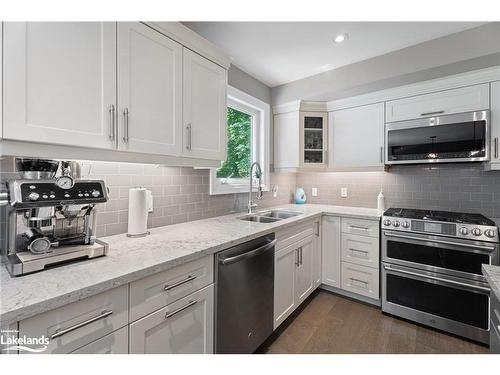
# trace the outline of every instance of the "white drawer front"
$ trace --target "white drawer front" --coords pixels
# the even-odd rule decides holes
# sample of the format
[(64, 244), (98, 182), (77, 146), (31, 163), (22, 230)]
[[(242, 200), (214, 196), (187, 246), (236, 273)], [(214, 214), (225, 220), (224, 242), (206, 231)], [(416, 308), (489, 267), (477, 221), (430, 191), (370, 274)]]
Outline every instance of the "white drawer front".
[(366, 236), (375, 237), (379, 237), (379, 220), (371, 220), (351, 218), (342, 218), (342, 232), (345, 233)]
[(275, 247), (275, 251), (278, 251), (287, 247), (297, 242), (306, 237), (310, 236), (314, 234), (319, 230), (317, 222), (310, 221), (310, 222), (299, 224), (296, 226), (289, 228), (276, 232), (277, 243)]
[(489, 109), (489, 84), (477, 85), (410, 97), (387, 102), (386, 105), (386, 122), (391, 122), (430, 117), (435, 116)]
[(131, 354), (204, 354), (213, 352), (214, 308), (214, 286), (211, 285), (169, 305), (131, 324), (129, 342)]
[(213, 256), (209, 256), (193, 261), (163, 272), (158, 273), (134, 282), (130, 283), (130, 322), (134, 321), (177, 300), (186, 296), (212, 283), (214, 279), (213, 272)]
[(379, 270), (372, 268), (349, 263), (347, 262), (342, 262), (342, 289), (368, 297), (378, 299), (379, 297)]
[(343, 233), (342, 236), (342, 260), (345, 261), (362, 265), (374, 268), (379, 268), (379, 238), (363, 236)]
[(128, 354), (128, 326), (120, 329), (99, 339), (76, 350), (71, 353), (73, 354)]
[(106, 335), (128, 324), (128, 284), (111, 290), (32, 317), (19, 322), (20, 336), (35, 337), (45, 336), (50, 339), (48, 349), (42, 353), (69, 353)]

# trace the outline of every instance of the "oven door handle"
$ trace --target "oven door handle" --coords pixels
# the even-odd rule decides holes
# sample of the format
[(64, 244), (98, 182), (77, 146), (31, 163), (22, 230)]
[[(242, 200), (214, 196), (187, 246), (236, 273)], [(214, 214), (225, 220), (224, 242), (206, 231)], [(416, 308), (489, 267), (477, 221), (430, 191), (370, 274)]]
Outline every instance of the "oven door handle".
[(384, 230), (384, 235), (388, 237), (394, 237), (404, 239), (415, 240), (448, 245), (465, 247), (470, 248), (481, 250), (485, 250), (491, 252), (495, 250), (495, 246), (477, 245), (456, 242), (450, 241), (433, 239), (429, 239), (417, 237), (406, 235), (400, 235), (392, 233), (386, 232)]
[(409, 271), (398, 268), (393, 268), (391, 265), (383, 264), (384, 269), (388, 271), (404, 274), (410, 275), (437, 281), (440, 282), (467, 288), (473, 290), (477, 290), (488, 293), (492, 290), (489, 288), (475, 285), (471, 285), (463, 282), (452, 280), (447, 279), (435, 276), (431, 276), (426, 274), (422, 274), (418, 272)]

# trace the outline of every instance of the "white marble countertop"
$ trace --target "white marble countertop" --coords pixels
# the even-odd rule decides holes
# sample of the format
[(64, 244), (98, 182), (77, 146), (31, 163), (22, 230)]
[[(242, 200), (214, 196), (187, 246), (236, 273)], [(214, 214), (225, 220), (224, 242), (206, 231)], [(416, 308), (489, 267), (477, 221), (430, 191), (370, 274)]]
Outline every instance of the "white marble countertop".
[(482, 272), (486, 279), (489, 284), (492, 291), (500, 301), (500, 266), (489, 265), (483, 264), (482, 267)]
[(3, 265), (0, 269), (0, 324), (9, 324), (128, 283), (192, 260), (218, 252), (229, 247), (324, 214), (333, 214), (341, 216), (371, 219), (379, 219), (376, 209), (353, 207), (309, 204), (303, 205), (289, 205), (277, 206), (303, 212), (301, 215), (273, 223), (259, 223), (237, 220), (241, 213), (150, 229), (150, 236), (139, 238), (129, 238), (124, 234), (101, 238), (111, 246), (107, 256), (70, 264), (19, 277), (11, 277)]

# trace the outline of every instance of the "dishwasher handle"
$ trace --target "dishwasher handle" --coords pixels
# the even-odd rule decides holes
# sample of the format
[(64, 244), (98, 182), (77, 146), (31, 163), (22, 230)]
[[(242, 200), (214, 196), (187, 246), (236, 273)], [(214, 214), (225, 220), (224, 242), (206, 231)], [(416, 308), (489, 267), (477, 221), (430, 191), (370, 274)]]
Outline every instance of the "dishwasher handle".
[(277, 241), (275, 238), (274, 240), (256, 249), (231, 257), (220, 259), (219, 258), (219, 263), (223, 265), (226, 265), (238, 262), (245, 259), (249, 259), (259, 255), (265, 252), (274, 247)]

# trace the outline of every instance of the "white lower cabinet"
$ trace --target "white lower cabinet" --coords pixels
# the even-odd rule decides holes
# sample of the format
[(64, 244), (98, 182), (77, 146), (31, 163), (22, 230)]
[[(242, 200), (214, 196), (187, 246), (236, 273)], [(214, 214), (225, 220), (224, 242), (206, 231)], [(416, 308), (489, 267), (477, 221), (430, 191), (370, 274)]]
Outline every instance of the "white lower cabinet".
[(358, 295), (375, 300), (379, 300), (379, 221), (363, 219), (328, 216), (324, 216), (322, 223), (322, 283), (327, 286), (346, 291), (353, 297)]
[(165, 354), (173, 354), (177, 353), (194, 354), (213, 353), (214, 288), (213, 284), (152, 313), (130, 325), (129, 344), (131, 354), (148, 354), (152, 353)]
[(105, 292), (32, 317), (19, 322), (19, 335), (34, 338), (44, 336), (49, 338), (49, 344), (43, 354), (56, 353), (69, 353), (128, 325), (128, 284)]
[(369, 298), (378, 299), (379, 297), (379, 270), (374, 268), (362, 266), (346, 262), (342, 262), (341, 272), (342, 274), (342, 279), (341, 288), (347, 291), (362, 295)]
[(314, 222), (315, 229), (313, 245), (313, 286), (314, 288), (318, 287), (321, 283), (322, 265), (322, 238), (321, 219), (319, 219)]
[(274, 328), (277, 328), (310, 294), (314, 290), (313, 265), (313, 258), (314, 244), (315, 240), (313, 235), (310, 235), (276, 252), (275, 257), (275, 275), (274, 298)]
[(322, 283), (329, 286), (340, 288), (341, 284), (340, 274), (341, 272), (341, 218), (334, 216), (323, 216), (322, 221)]
[(82, 347), (72, 352), (72, 354), (128, 354), (128, 325), (93, 342)]

